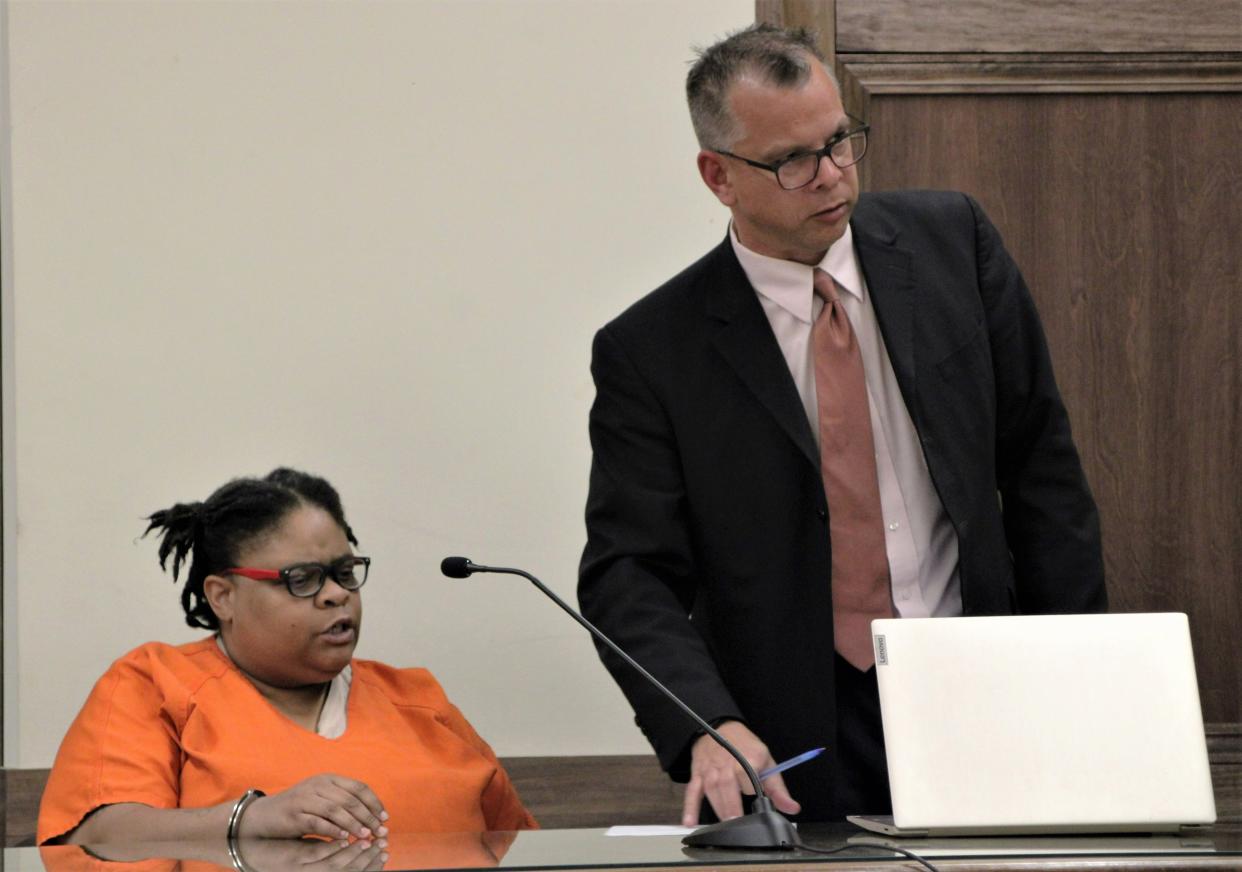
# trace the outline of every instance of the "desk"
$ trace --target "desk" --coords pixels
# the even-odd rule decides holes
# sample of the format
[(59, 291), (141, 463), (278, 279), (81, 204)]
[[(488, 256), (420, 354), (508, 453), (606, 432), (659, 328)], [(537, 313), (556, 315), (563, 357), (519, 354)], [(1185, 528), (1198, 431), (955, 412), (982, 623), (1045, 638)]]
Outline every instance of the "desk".
[[(823, 849), (843, 848), (831, 857), (802, 852), (748, 852), (694, 851), (683, 848), (678, 836), (608, 837), (602, 829), (549, 830), (514, 833), (464, 834), (409, 834), (392, 837), (388, 863), (351, 868), (387, 869), (634, 870), (671, 870), (752, 866), (770, 872), (791, 872), (816, 867), (831, 870), (884, 870), (917, 868), (913, 861), (862, 844), (882, 845), (887, 841), (845, 824), (802, 826), (801, 831), (806, 844)], [(925, 857), (942, 870), (1141, 870), (1145, 872), (1204, 869), (1242, 870), (1242, 827), (1230, 826), (1188, 835), (1066, 836), (1062, 837), (905, 839), (892, 842)], [(100, 872), (150, 872), (179, 869), (201, 872), (237, 872), (223, 841), (169, 845), (110, 846), (96, 852), (111, 859), (110, 863), (93, 859), (76, 847), (4, 849), (4, 872), (67, 872), (90, 869)], [(289, 841), (243, 841), (240, 846), (243, 863), (251, 872), (270, 872), (298, 867), (307, 872), (332, 868), (331, 859), (316, 865), (314, 853), (331, 847), (321, 843)]]

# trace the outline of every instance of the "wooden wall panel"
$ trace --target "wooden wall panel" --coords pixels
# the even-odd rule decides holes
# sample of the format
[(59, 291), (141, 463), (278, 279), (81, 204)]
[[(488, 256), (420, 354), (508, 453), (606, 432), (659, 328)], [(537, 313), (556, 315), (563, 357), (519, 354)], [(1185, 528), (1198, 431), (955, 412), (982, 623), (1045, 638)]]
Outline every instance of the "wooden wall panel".
[(1242, 0), (1114, 0), (1105, 3), (1098, 0), (969, 0), (836, 0), (837, 52), (1183, 52), (1235, 51), (1242, 42)]
[(524, 803), (544, 828), (576, 828), (621, 825), (679, 824), (681, 815), (684, 786), (671, 781), (661, 769), (654, 755), (547, 757), (509, 757), (501, 760)]
[(837, 53), (836, 59), (843, 86), (856, 88), (855, 99), (881, 94), (945, 93), (1072, 93), (1237, 92), (1242, 84), (1242, 64), (1236, 57), (1224, 54), (1197, 58), (1191, 63), (1186, 55), (1151, 55), (1140, 58), (1070, 54), (1026, 56), (1010, 54), (937, 56), (920, 54), (902, 56)]
[(823, 2), (788, 2), (788, 0), (756, 0), (756, 21), (770, 23), (790, 28), (805, 28), (819, 34), (824, 41), (824, 47), (831, 51), (835, 43), (832, 36), (835, 30), (835, 0), (823, 0)]
[(1101, 510), (1112, 605), (1117, 610), (1186, 610), (1195, 633), (1205, 717), (1208, 721), (1241, 721), (1242, 658), (1231, 640), (1242, 617), (1242, 358), (1242, 302), (1239, 298), (1242, 269), (1242, 165), (1236, 149), (1242, 138), (1242, 94), (1166, 95), (885, 96), (870, 99), (873, 144), (866, 158), (869, 188), (927, 187), (970, 191), (985, 207), (1026, 276), (1041, 312), (1080, 449)]

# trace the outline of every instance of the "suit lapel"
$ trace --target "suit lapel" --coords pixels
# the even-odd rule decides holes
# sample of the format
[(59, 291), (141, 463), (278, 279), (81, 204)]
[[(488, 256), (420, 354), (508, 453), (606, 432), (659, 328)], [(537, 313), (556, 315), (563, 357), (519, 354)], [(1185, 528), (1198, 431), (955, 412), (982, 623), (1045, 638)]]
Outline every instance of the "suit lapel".
[(770, 324), (727, 238), (713, 253), (713, 268), (707, 271), (709, 286), (704, 288), (707, 310), (710, 317), (720, 322), (720, 327), (713, 337), (713, 345), (747, 388), (774, 418), (782, 429), (817, 469), (819, 463), (818, 452), (804, 408)]
[(853, 223), (855, 245), (888, 354), (908, 408), (913, 410), (915, 393), (914, 318), (915, 286), (912, 268), (912, 252), (898, 245), (898, 231), (886, 222), (872, 219), (864, 209), (856, 212)]

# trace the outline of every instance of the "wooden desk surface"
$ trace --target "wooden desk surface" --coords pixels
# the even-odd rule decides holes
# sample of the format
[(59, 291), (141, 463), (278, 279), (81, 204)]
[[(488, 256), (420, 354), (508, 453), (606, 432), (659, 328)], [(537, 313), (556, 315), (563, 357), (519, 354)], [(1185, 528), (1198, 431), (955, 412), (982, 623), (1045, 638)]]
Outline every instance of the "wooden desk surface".
[[(548, 830), (518, 833), (412, 834), (390, 838), (387, 859), (363, 858), (374, 862), (341, 863), (351, 858), (330, 843), (284, 840), (247, 840), (240, 845), (240, 861), (232, 858), (224, 842), (95, 847), (93, 857), (77, 847), (5, 849), (2, 868), (8, 872), (68, 872), (136, 869), (132, 864), (142, 860), (142, 871), (178, 868), (172, 860), (184, 860), (179, 868), (209, 872), (270, 872), (298, 867), (307, 872), (336, 868), (371, 869), (648, 870), (676, 870), (751, 866), (770, 872), (791, 872), (816, 867), (828, 870), (880, 870), (920, 868), (913, 860), (860, 843), (883, 844), (885, 839), (864, 834), (850, 825), (805, 825), (801, 831), (808, 846), (839, 852), (827, 857), (810, 853), (697, 851), (683, 848), (679, 836), (610, 837), (603, 829)], [(1144, 872), (1205, 869), (1242, 870), (1242, 828), (1231, 826), (1188, 835), (1056, 836), (1013, 838), (983, 838), (905, 839), (893, 842), (927, 859), (940, 870), (1140, 870)]]

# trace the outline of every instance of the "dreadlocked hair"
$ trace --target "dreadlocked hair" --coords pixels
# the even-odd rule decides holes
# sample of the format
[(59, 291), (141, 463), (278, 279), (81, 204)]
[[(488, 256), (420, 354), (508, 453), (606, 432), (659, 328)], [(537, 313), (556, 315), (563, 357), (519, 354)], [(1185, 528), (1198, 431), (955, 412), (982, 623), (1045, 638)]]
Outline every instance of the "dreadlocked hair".
[(323, 509), (341, 527), (350, 543), (356, 545), (357, 539), (346, 521), (339, 494), (326, 479), (282, 466), (262, 478), (237, 478), (223, 485), (202, 502), (180, 503), (148, 515), (144, 537), (155, 530), (160, 539), (158, 554), (161, 569), (167, 571), (169, 561), (175, 584), (185, 563), (189, 566), (180, 598), (188, 626), (214, 630), (219, 629), (219, 623), (205, 596), (204, 581), (207, 576), (237, 565), (239, 555), (250, 544), (276, 528), (291, 511), (307, 505)]

